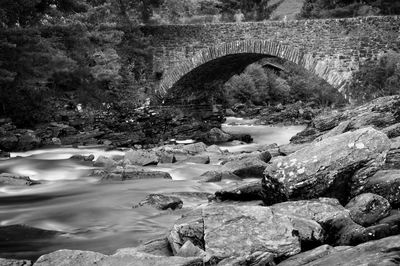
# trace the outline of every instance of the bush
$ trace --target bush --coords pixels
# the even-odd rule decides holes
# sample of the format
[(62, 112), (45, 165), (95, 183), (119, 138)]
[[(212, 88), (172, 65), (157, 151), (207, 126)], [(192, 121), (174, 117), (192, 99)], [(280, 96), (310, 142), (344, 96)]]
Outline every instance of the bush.
[(352, 84), (347, 88), (346, 93), (353, 101), (360, 103), (379, 97), (384, 96), (398, 94), (400, 87), (400, 54), (392, 51), (380, 56), (377, 62), (367, 62), (363, 65), (360, 68), (354, 75)]

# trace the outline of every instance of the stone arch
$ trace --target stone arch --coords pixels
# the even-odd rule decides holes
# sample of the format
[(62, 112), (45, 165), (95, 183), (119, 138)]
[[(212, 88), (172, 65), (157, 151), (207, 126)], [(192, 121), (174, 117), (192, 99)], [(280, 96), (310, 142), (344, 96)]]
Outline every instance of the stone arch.
[(341, 91), (350, 80), (352, 75), (351, 71), (339, 71), (334, 67), (337, 62), (328, 58), (317, 58), (310, 52), (305, 51), (305, 49), (300, 49), (294, 46), (282, 44), (278, 42), (267, 40), (255, 40), (251, 39), (219, 44), (200, 50), (192, 57), (182, 61), (171, 68), (166, 70), (160, 82), (159, 89), (161, 94), (165, 94), (179, 81), (188, 74), (194, 71), (201, 66), (224, 57), (238, 55), (255, 55), (278, 57), (292, 62), (304, 67), (304, 68), (322, 78), (334, 87)]

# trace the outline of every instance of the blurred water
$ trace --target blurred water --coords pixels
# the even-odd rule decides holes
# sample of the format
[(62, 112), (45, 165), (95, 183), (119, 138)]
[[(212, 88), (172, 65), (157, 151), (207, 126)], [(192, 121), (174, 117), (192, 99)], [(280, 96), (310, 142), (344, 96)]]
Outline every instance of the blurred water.
[[(96, 158), (101, 155), (110, 156), (123, 155), (124, 151), (105, 151), (99, 147), (85, 148), (67, 148), (45, 149), (12, 154), (12, 158), (0, 161), (0, 173), (5, 172), (29, 176), (34, 180), (38, 180), (42, 184), (29, 187), (0, 187), (0, 226), (23, 224), (43, 229), (60, 231), (68, 233), (50, 240), (32, 240), (15, 243), (0, 242), (0, 257), (28, 258), (33, 259), (42, 254), (63, 248), (89, 250), (110, 254), (119, 248), (136, 246), (145, 241), (163, 236), (172, 225), (188, 208), (207, 203), (206, 198), (180, 196), (184, 202), (184, 209), (176, 211), (161, 211), (149, 207), (131, 208), (151, 193), (202, 192), (215, 193), (223, 184), (216, 183), (200, 183), (193, 179), (203, 173), (216, 167), (214, 164), (204, 165), (187, 163), (165, 164), (148, 168), (169, 172), (174, 180), (156, 179), (106, 183), (98, 182), (98, 178), (89, 176), (93, 169), (90, 163), (68, 159), (75, 154), (94, 154)], [(277, 127), (244, 125), (232, 126), (224, 125), (224, 129), (230, 132), (252, 134), (255, 144), (241, 145), (234, 147), (223, 147), (232, 151), (251, 150), (261, 145), (273, 143), (281, 144), (287, 142), (291, 136), (300, 131), (303, 127)]]

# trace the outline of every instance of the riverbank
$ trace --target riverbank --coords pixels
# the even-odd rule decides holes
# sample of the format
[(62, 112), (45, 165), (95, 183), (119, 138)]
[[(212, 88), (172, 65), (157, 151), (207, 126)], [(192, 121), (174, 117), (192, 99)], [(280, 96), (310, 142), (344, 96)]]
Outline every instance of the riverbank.
[[(378, 99), (359, 107), (316, 117), (309, 123), (308, 127), (292, 138), (291, 143), (283, 145), (260, 145), (256, 151), (234, 153), (223, 150), (217, 146), (198, 143), (183, 145), (164, 145), (150, 149), (127, 150), (117, 154), (90, 157), (88, 153), (74, 158), (97, 168), (91, 176), (105, 187), (124, 184), (126, 190), (111, 190), (110, 194), (130, 191), (141, 194), (129, 206), (141, 211), (158, 210), (152, 217), (158, 217), (166, 213), (171, 214), (169, 226), (163, 227), (153, 241), (145, 243), (135, 243), (132, 247), (108, 253), (73, 250), (61, 250), (41, 256), (34, 265), (82, 264), (93, 265), (184, 265), (353, 265), (396, 262), (399, 258), (400, 238), (399, 216), (400, 198), (399, 181), (400, 159), (399, 153), (400, 121), (399, 111), (400, 95)], [(161, 187), (145, 194), (139, 184), (143, 185), (143, 178), (148, 182), (153, 181)], [(191, 188), (182, 192), (180, 184), (182, 177), (190, 178)], [(133, 216), (127, 213), (113, 213), (109, 217), (124, 219)], [(181, 165), (186, 165), (193, 173), (182, 172)], [(169, 180), (173, 182), (167, 190), (163, 184)], [(143, 221), (136, 221), (135, 225), (143, 225)], [(167, 165), (175, 169), (166, 171)]]

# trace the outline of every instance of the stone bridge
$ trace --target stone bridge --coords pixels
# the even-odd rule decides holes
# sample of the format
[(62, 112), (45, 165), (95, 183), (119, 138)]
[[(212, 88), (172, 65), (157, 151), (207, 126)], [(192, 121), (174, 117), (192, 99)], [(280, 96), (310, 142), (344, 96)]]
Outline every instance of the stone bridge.
[(193, 87), (218, 79), (227, 80), (234, 74), (243, 70), (247, 65), (266, 57), (279, 57), (293, 62), (316, 74), (341, 91), (351, 79), (353, 71), (357, 70), (362, 62), (369, 60), (376, 60), (377, 56), (390, 50), (400, 51), (400, 16), (383, 16), (381, 17), (364, 17), (341, 19), (313, 20), (303, 20), (283, 22), (259, 22), (212, 24), (149, 26), (142, 28), (142, 32), (147, 36), (151, 36), (152, 44), (154, 48), (153, 61), (154, 76), (157, 80), (160, 94), (165, 94), (176, 85), (189, 86)]

